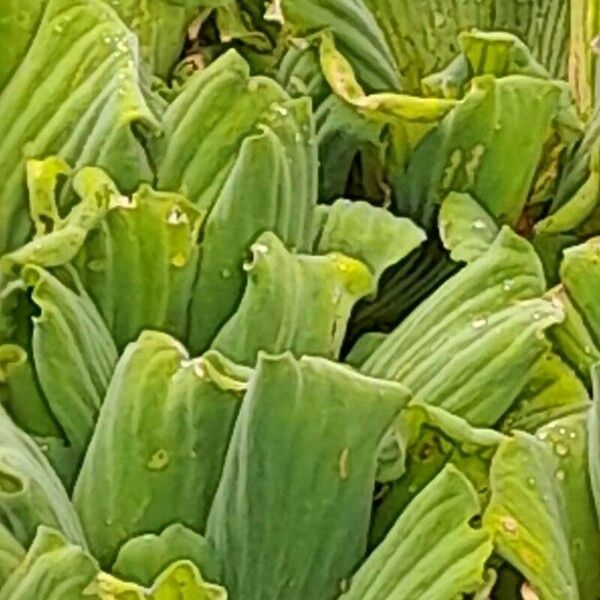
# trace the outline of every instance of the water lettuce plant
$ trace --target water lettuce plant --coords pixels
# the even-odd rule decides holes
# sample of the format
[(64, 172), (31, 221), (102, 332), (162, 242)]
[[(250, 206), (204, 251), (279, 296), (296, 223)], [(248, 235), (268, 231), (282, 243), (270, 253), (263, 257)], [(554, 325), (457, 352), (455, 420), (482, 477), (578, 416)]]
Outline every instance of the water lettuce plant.
[(600, 600), (600, 107), (596, 77), (600, 9), (594, 0), (34, 0), (0, 0), (0, 600)]

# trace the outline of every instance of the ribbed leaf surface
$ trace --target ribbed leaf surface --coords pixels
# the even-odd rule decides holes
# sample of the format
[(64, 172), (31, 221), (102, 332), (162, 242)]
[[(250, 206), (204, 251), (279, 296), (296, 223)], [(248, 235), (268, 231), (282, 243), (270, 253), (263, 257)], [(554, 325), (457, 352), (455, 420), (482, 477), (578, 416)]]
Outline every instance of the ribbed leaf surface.
[(243, 403), (233, 436), (224, 471), (209, 519), (208, 534), (223, 562), (224, 584), (233, 598), (252, 600), (319, 598), (325, 600), (337, 597), (341, 580), (347, 576), (364, 554), (376, 467), (378, 445), (393, 416), (407, 401), (406, 390), (397, 384), (366, 378), (348, 368), (317, 358), (304, 358), (298, 361), (288, 354), (278, 357), (260, 355), (256, 373)]

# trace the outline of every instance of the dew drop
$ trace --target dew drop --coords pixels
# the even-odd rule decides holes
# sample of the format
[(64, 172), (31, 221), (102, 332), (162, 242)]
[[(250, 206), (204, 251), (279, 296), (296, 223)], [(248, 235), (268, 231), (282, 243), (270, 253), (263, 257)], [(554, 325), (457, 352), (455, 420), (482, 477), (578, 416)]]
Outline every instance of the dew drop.
[(485, 222), (481, 219), (475, 219), (472, 224), (472, 228), (476, 230), (485, 230), (486, 226)]
[(572, 431), (569, 434), (569, 438), (572, 439), (576, 439), (577, 435), (576, 432)]
[(480, 329), (486, 326), (487, 324), (487, 319), (483, 317), (482, 318), (478, 318), (473, 320), (471, 324), (474, 330), (475, 329)]
[(565, 473), (564, 470), (561, 469), (556, 472), (556, 479), (559, 481), (564, 481), (565, 477)]
[(528, 478), (527, 483), (530, 487), (534, 487), (535, 485), (535, 479), (533, 478)]
[(569, 454), (569, 450), (568, 446), (567, 446), (561, 442), (556, 442), (554, 445), (554, 450), (557, 455), (561, 457), (565, 457)]
[(518, 525), (517, 521), (513, 518), (509, 516), (505, 516), (500, 519), (500, 522), (505, 531), (511, 533), (515, 533), (518, 529)]
[(509, 279), (508, 279), (503, 282), (502, 287), (503, 291), (507, 292), (511, 291), (514, 285), (514, 284), (513, 280)]
[(230, 279), (232, 274), (230, 270), (231, 269), (225, 268), (221, 271), (221, 277), (224, 279)]

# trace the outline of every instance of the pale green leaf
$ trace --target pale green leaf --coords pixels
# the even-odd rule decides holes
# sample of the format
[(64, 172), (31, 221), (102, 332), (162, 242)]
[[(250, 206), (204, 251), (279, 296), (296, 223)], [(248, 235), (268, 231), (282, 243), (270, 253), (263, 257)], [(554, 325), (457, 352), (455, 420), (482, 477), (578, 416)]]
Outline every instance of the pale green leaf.
[(351, 580), (349, 592), (340, 597), (346, 600), (434, 600), (459, 598), (465, 593), (474, 591), (483, 583), (484, 565), (492, 551), (491, 537), (487, 531), (474, 529), (469, 524), (470, 520), (478, 514), (480, 509), (476, 494), (468, 480), (455, 467), (447, 466), (411, 503), (399, 518), (385, 538), (371, 554)]
[(238, 363), (253, 366), (260, 349), (273, 354), (288, 350), (299, 356), (306, 354), (334, 358), (338, 356), (352, 308), (357, 300), (375, 291), (374, 279), (366, 265), (359, 261), (338, 253), (316, 256), (289, 253), (276, 236), (270, 232), (261, 235), (251, 248), (253, 259), (244, 266), (248, 273), (248, 284), (236, 312), (216, 336), (212, 346)]
[(96, 562), (84, 549), (71, 543), (59, 532), (42, 526), (38, 529), (37, 534), (23, 561), (9, 578), (0, 590), (0, 600), (40, 600), (80, 600), (86, 587), (99, 570)]
[(341, 581), (353, 570), (365, 551), (378, 446), (393, 417), (408, 401), (405, 388), (397, 384), (367, 378), (346, 367), (322, 359), (305, 357), (298, 361), (289, 354), (274, 358), (261, 353), (256, 371), (238, 417), (224, 471), (209, 519), (208, 534), (222, 560), (224, 572), (223, 582), (233, 598), (249, 600), (292, 600), (308, 598), (335, 598)]
[(110, 566), (121, 544), (133, 536), (151, 532), (158, 533), (171, 523), (178, 522), (198, 531), (203, 530), (218, 482), (248, 371), (237, 369), (213, 351), (197, 359), (191, 359), (181, 344), (164, 333), (147, 331), (126, 348), (116, 368), (75, 486), (73, 497), (91, 548), (103, 567)]

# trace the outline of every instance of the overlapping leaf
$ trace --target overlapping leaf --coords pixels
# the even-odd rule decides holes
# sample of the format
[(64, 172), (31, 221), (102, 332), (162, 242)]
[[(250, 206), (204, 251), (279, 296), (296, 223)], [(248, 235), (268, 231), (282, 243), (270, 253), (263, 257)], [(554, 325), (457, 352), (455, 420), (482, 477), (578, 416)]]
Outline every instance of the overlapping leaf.
[[(245, 265), (248, 275), (248, 285), (237, 311), (221, 330), (215, 339), (212, 347), (242, 364), (253, 366), (260, 349), (275, 354), (289, 349), (298, 357), (305, 354), (336, 358), (340, 350), (350, 312), (356, 301), (374, 291), (374, 279), (366, 265), (357, 260), (338, 253), (316, 256), (289, 253), (273, 233), (265, 233), (252, 246), (253, 260)], [(267, 321), (261, 318), (265, 312), (271, 316)]]
[[(512, 404), (526, 380), (529, 370), (548, 348), (542, 331), (563, 319), (561, 305), (534, 298), (543, 292), (545, 283), (540, 263), (531, 246), (508, 229), (503, 229), (488, 251), (443, 285), (393, 331), (361, 367), (364, 373), (403, 382), (413, 391), (415, 401), (440, 406), (478, 425), (489, 426), (495, 423)], [(518, 356), (519, 360), (512, 360), (510, 356)]]
[(449, 466), (444, 469), (412, 502), (396, 522), (386, 537), (352, 578), (349, 591), (339, 598), (351, 600), (409, 600), (415, 598), (426, 600), (437, 600), (441, 598), (456, 598), (465, 593), (475, 591), (483, 580), (484, 565), (491, 553), (492, 545), (488, 531), (471, 529), (469, 522), (479, 511), (479, 503), (472, 487), (464, 476), (457, 470)]
[(175, 523), (163, 530), (160, 535), (152, 534), (146, 534), (128, 540), (120, 549), (111, 572), (125, 581), (133, 581), (145, 587), (150, 587), (157, 577), (173, 562), (184, 560), (192, 562), (209, 581), (217, 580), (218, 571), (213, 550), (205, 539), (197, 533), (180, 524)]
[(194, 350), (204, 350), (224, 322), (232, 315), (243, 292), (244, 280), (243, 262), (250, 246), (263, 231), (273, 231), (289, 247), (302, 252), (310, 249), (313, 210), (316, 203), (316, 176), (317, 162), (312, 117), (309, 103), (303, 99), (283, 102), (268, 124), (262, 125), (262, 131), (245, 139), (231, 173), (210, 214), (203, 232), (202, 266), (198, 276), (192, 308), (190, 343)]
[(222, 587), (206, 582), (196, 567), (190, 561), (177, 561), (163, 571), (150, 589), (131, 583), (123, 581), (101, 572), (85, 591), (86, 596), (100, 600), (170, 600), (174, 598), (178, 600), (227, 600), (227, 593)]
[(40, 598), (51, 600), (78, 600), (83, 597), (84, 591), (99, 569), (94, 559), (82, 548), (69, 542), (63, 535), (56, 531), (43, 526), (38, 529), (37, 534), (29, 550), (21, 563), (0, 590), (0, 600), (36, 600)]
[[(246, 370), (239, 371), (215, 352), (191, 361), (184, 348), (174, 339), (164, 333), (145, 331), (138, 340), (127, 347), (117, 366), (75, 486), (74, 500), (93, 553), (103, 566), (109, 566), (115, 558), (119, 546), (132, 536), (160, 531), (175, 521), (197, 530), (203, 530), (219, 479), (229, 439), (240, 402), (239, 394), (245, 387)], [(124, 452), (129, 458), (123, 461)]]
[(0, 251), (14, 249), (25, 241), (29, 230), (26, 207), (24, 160), (55, 153), (75, 165), (95, 164), (108, 170), (122, 188), (130, 191), (136, 187), (141, 179), (149, 180), (152, 176), (145, 152), (132, 130), (133, 125), (156, 129), (157, 122), (141, 91), (143, 84), (140, 78), (137, 40), (108, 6), (99, 0), (49, 0), (33, 41), (0, 96), (1, 178), (5, 182), (0, 199)]
[(377, 447), (392, 418), (408, 400), (406, 390), (397, 384), (367, 378), (350, 369), (321, 359), (305, 357), (298, 361), (290, 355), (271, 357), (262, 354), (238, 419), (222, 477), (209, 519), (208, 534), (223, 561), (224, 583), (232, 596), (253, 599), (335, 598), (341, 582), (353, 570), (365, 551), (372, 492), (377, 465)]
[(235, 164), (241, 144), (245, 138), (259, 132), (258, 126), (281, 113), (289, 97), (279, 85), (272, 80), (263, 76), (250, 77), (249, 66), (238, 53), (232, 50), (223, 55), (207, 68), (194, 74), (189, 80), (182, 91), (164, 113), (162, 121), (163, 135), (152, 143), (152, 158), (157, 167), (157, 182), (160, 189), (183, 191), (197, 207), (210, 212)]
[(538, 431), (536, 438), (524, 433), (517, 432), (500, 446), (492, 464), (491, 475), (492, 498), (484, 517), (484, 525), (494, 531), (495, 545), (500, 555), (516, 567), (528, 580), (540, 597), (549, 600), (568, 599), (595, 600), (599, 583), (597, 565), (600, 558), (600, 539), (597, 522), (593, 518), (593, 502), (588, 473), (585, 467), (587, 460), (586, 413), (554, 421)]
[(62, 484), (46, 458), (32, 439), (14, 425), (5, 412), (0, 413), (0, 465), (1, 497), (0, 508), (2, 521), (16, 541), (24, 547), (28, 547), (35, 535), (38, 526), (43, 525), (58, 529), (73, 543), (85, 546), (81, 525)]

